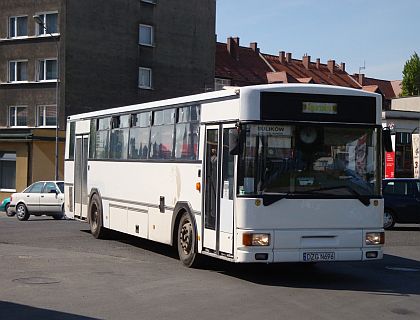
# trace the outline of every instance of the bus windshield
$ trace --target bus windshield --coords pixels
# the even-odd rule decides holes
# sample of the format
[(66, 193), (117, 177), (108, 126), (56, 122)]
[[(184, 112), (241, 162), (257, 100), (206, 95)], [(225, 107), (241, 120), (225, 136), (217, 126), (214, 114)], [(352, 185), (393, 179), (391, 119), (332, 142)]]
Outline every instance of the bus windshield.
[(293, 195), (306, 194), (321, 197), (374, 196), (380, 194), (379, 155), (377, 144), (379, 129), (371, 127), (353, 127), (334, 125), (320, 125), (296, 124), (291, 125), (275, 124), (259, 124), (242, 124), (243, 142), (243, 148), (239, 156), (238, 179), (238, 196), (244, 196), (270, 194), (282, 194)]

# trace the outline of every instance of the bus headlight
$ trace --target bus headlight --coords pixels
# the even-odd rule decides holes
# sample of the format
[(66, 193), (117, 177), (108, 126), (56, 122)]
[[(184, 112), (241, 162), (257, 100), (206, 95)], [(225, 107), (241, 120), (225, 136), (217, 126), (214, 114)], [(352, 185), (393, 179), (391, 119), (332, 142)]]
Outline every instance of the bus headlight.
[(375, 245), (384, 244), (385, 240), (385, 236), (384, 232), (367, 232), (366, 235), (365, 241), (366, 245)]
[(262, 233), (244, 233), (243, 236), (243, 245), (248, 246), (269, 246), (270, 242), (270, 234)]

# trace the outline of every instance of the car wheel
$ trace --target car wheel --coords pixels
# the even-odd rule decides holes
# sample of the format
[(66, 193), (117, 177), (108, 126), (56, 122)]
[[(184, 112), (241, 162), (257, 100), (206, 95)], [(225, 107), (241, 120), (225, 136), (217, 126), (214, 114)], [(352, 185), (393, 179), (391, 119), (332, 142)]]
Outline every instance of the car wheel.
[(10, 217), (12, 217), (17, 213), (13, 212), (8, 212), (8, 207), (9, 209), (10, 204), (7, 204), (5, 207), (5, 211), (7, 216)]
[(102, 204), (100, 199), (98, 195), (94, 194), (91, 199), (89, 206), (89, 219), (90, 229), (93, 236), (98, 239), (102, 239), (106, 238), (107, 234), (107, 230), (103, 227)]
[(177, 245), (179, 257), (181, 261), (185, 266), (190, 267), (197, 267), (199, 263), (199, 257), (196, 249), (196, 231), (191, 216), (188, 212), (184, 212), (181, 217), (178, 227), (177, 240)]
[(384, 226), (383, 224), (384, 229), (391, 229), (395, 224), (395, 218), (393, 212), (388, 209), (385, 209), (384, 212)]
[(62, 205), (61, 209), (61, 213), (52, 215), (52, 217), (56, 220), (62, 220), (65, 216), (64, 212), (64, 208)]
[(23, 203), (19, 203), (16, 207), (16, 215), (19, 221), (24, 221), (28, 220), (30, 215), (26, 207)]

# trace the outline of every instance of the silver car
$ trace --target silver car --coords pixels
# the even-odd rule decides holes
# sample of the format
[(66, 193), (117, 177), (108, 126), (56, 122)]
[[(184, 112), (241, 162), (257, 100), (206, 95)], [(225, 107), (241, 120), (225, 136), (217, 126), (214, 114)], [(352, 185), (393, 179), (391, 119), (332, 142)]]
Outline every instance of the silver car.
[(21, 192), (12, 194), (8, 211), (12, 213), (16, 213), (17, 218), (21, 221), (28, 220), (30, 215), (34, 215), (39, 216), (44, 215), (51, 216), (55, 219), (62, 219), (64, 216), (63, 204), (64, 204), (64, 181), (40, 181), (34, 183)]

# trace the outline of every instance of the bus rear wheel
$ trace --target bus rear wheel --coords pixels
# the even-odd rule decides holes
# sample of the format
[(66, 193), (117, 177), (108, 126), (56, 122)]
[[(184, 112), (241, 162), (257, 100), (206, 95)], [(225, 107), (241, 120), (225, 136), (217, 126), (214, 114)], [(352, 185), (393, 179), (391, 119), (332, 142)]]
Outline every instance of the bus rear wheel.
[(197, 243), (196, 241), (197, 237), (195, 228), (191, 216), (188, 212), (184, 212), (181, 217), (179, 223), (178, 227), (177, 240), (177, 244), (179, 257), (181, 261), (185, 266), (190, 267), (195, 267), (199, 264), (199, 259), (197, 251)]
[(104, 239), (106, 236), (106, 231), (104, 227), (103, 228), (102, 208), (101, 201), (98, 195), (94, 194), (91, 199), (89, 206), (89, 221), (91, 233), (96, 239)]

